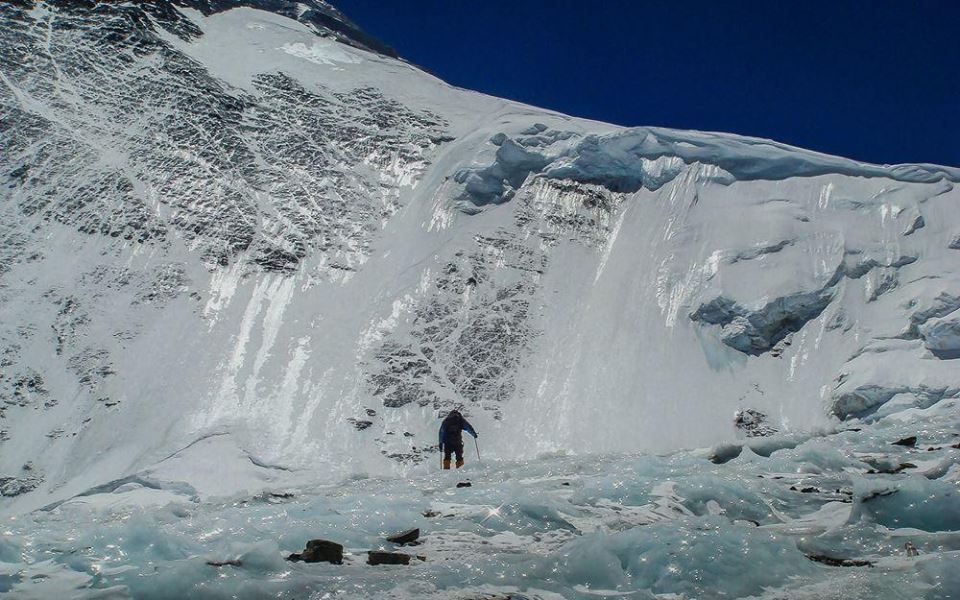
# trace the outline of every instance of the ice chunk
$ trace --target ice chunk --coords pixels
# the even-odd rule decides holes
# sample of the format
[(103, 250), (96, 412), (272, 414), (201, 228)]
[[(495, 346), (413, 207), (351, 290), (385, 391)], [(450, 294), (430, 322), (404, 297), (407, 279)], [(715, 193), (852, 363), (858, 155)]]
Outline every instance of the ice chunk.
[(719, 513), (731, 520), (747, 520), (763, 524), (775, 520), (769, 507), (761, 497), (743, 486), (741, 482), (735, 479), (712, 476), (694, 476), (682, 479), (677, 483), (675, 491), (683, 500), (683, 504), (694, 514), (701, 516), (711, 514), (710, 505), (719, 507)]
[(839, 450), (828, 440), (817, 438), (804, 442), (798, 446), (773, 452), (771, 456), (780, 460), (787, 459), (796, 462), (798, 471), (808, 473), (819, 473), (832, 470), (842, 470), (849, 467), (864, 468), (864, 464), (848, 456)]
[(866, 518), (890, 528), (913, 528), (929, 532), (946, 531), (960, 531), (960, 493), (955, 485), (937, 480), (932, 481), (920, 476), (911, 476), (903, 480), (859, 480), (854, 483), (854, 509), (851, 515), (851, 522)]
[[(800, 553), (792, 542), (766, 531), (732, 525), (722, 517), (684, 518), (671, 523), (651, 525), (612, 535), (591, 534), (569, 544), (547, 563), (548, 572), (558, 573), (568, 583), (613, 590), (634, 589), (647, 589), (656, 594), (670, 593), (685, 594), (691, 597), (739, 597), (759, 593), (766, 587), (783, 585), (792, 577), (812, 574), (817, 568)], [(743, 570), (744, 563), (750, 565), (750, 569)]]
[(833, 298), (833, 290), (829, 287), (812, 292), (799, 292), (769, 301), (754, 309), (744, 307), (723, 296), (719, 296), (699, 306), (690, 316), (690, 320), (723, 326), (719, 337), (724, 344), (747, 354), (759, 355), (770, 350), (790, 333), (798, 331), (809, 321), (820, 315)]
[(940, 358), (960, 358), (960, 310), (956, 310), (943, 317), (929, 319), (919, 327), (919, 334), (923, 338), (925, 346)]
[(21, 546), (18, 540), (12, 536), (6, 535), (0, 538), (0, 562), (13, 563), (21, 562)]

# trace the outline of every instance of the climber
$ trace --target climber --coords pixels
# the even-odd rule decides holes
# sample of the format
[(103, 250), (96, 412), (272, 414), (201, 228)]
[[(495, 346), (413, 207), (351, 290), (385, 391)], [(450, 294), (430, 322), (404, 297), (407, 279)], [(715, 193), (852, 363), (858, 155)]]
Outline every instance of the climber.
[(456, 469), (464, 466), (462, 430), (465, 430), (476, 438), (479, 437), (477, 433), (466, 419), (456, 410), (452, 410), (442, 422), (439, 433), (440, 448), (444, 452), (442, 465), (443, 469), (450, 469), (451, 463), (451, 454), (456, 453)]

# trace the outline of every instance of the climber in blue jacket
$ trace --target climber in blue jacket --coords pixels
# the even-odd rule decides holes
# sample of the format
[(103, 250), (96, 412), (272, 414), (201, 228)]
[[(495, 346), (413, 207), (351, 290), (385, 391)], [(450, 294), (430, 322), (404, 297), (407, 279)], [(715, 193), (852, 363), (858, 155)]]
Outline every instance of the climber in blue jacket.
[(439, 432), (439, 444), (444, 456), (442, 465), (444, 469), (450, 469), (451, 463), (451, 455), (456, 453), (456, 469), (464, 466), (462, 431), (466, 431), (477, 439), (478, 435), (468, 421), (456, 410), (452, 410), (442, 422)]

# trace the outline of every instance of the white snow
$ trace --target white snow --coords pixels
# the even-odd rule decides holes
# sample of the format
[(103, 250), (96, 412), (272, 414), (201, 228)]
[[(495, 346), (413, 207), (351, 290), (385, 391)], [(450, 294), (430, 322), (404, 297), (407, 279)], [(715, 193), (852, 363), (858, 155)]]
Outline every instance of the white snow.
[(362, 62), (362, 58), (358, 55), (360, 51), (352, 52), (342, 44), (327, 40), (321, 40), (309, 45), (301, 43), (286, 44), (279, 49), (288, 54), (298, 57), (316, 64), (335, 66), (345, 64), (356, 64)]
[[(956, 535), (958, 355), (960, 169), (930, 165), (869, 165), (743, 136), (642, 127), (628, 129), (582, 120), (454, 88), (408, 64), (318, 37), (309, 27), (267, 11), (239, 8), (206, 17), (186, 11), (204, 35), (187, 40), (161, 28), (157, 35), (250, 108), (242, 125), (290, 129), (276, 142), (282, 154), (307, 153), (322, 173), (270, 163), (263, 146), (240, 137), (263, 181), (215, 172), (218, 157), (178, 140), (149, 138), (217, 183), (212, 206), (204, 188), (176, 181), (161, 192), (141, 176), (151, 167), (126, 154), (128, 141), (143, 138), (146, 121), (125, 121), (79, 91), (85, 79), (59, 70), (56, 95), (45, 97), (32, 81), (1, 72), (0, 109), (52, 119), (105, 167), (131, 174), (133, 193), (171, 233), (159, 241), (142, 243), (79, 230), (66, 215), (24, 215), (18, 207), (34, 198), (14, 183), (1, 189), (0, 355), (4, 368), (0, 473), (11, 491), (35, 487), (0, 504), (8, 520), (0, 547), (0, 592), (150, 597), (150, 589), (185, 597), (209, 585), (239, 595), (329, 593), (329, 597), (530, 597), (814, 597), (834, 587), (851, 597), (890, 597), (889, 589), (936, 599), (960, 587), (948, 566), (960, 550)], [(281, 271), (258, 267), (253, 244), (239, 249), (222, 264), (201, 255), (209, 239), (170, 226), (174, 219), (198, 219), (199, 229), (220, 227), (242, 193), (253, 208), (240, 219), (277, 249), (295, 256)], [(475, 487), (453, 489), (454, 475), (435, 473), (438, 416), (460, 404), (479, 431), (485, 462), (467, 467)], [(379, 575), (356, 553), (382, 544), (382, 533), (420, 524), (428, 563)], [(280, 556), (324, 535), (337, 538), (356, 554), (342, 567), (286, 564)], [(764, 413), (780, 436), (739, 440), (733, 415), (748, 408)], [(830, 552), (879, 561), (873, 570), (821, 566), (803, 556)], [(92, 181), (66, 173), (44, 189), (67, 197)], [(305, 96), (331, 116), (322, 128), (293, 109)], [(6, 172), (35, 161), (29, 147), (0, 157)], [(274, 91), (283, 101), (267, 127), (254, 116)], [(402, 147), (387, 149), (375, 135), (410, 127)], [(925, 445), (912, 451), (889, 443), (916, 433)], [(917, 560), (901, 556), (905, 536), (923, 549)], [(208, 567), (206, 558), (237, 558), (244, 567)], [(706, 447), (732, 460), (721, 466), (706, 461)], [(306, 188), (305, 201), (285, 203), (290, 190)], [(46, 39), (51, 6), (36, 33)], [(288, 78), (266, 90), (262, 76)], [(756, 567), (742, 576), (745, 557)]]

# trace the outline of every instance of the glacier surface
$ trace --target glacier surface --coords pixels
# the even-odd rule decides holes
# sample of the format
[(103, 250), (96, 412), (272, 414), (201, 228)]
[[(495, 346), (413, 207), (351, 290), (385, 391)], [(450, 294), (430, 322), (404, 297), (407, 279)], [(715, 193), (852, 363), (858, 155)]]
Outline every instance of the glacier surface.
[[(440, 472), (422, 465), (406, 477), (359, 476), (331, 485), (298, 482), (293, 474), (263, 493), (203, 502), (197, 490), (161, 484), (149, 478), (112, 485), (48, 509), (7, 519), (0, 547), (0, 590), (21, 598), (186, 598), (333, 598), (575, 600), (608, 597), (639, 599), (715, 598), (798, 599), (910, 598), (944, 600), (960, 595), (956, 563), (960, 555), (960, 446), (958, 400), (819, 435), (751, 438), (736, 459), (714, 465), (711, 449), (667, 453), (591, 456), (543, 455), (524, 460), (473, 463), (459, 472)], [(345, 545), (344, 564), (286, 562), (283, 557), (319, 537)], [(366, 551), (397, 551), (420, 557), (407, 566), (367, 566)], [(422, 531), (416, 545), (398, 546), (385, 540), (392, 533), (412, 527)], [(895, 444), (909, 435), (917, 438), (912, 446)], [(467, 478), (471, 487), (456, 487)]]

